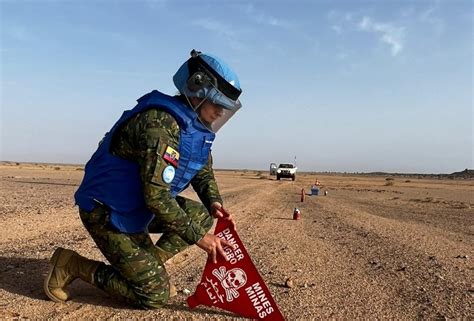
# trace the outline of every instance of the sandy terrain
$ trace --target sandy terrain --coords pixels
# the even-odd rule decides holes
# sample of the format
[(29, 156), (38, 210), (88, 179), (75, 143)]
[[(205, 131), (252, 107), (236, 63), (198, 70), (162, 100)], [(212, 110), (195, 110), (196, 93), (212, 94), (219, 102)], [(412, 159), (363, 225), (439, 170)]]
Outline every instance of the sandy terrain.
[[(385, 177), (339, 176), (317, 176), (328, 191), (328, 196), (313, 196), (300, 203), (300, 191), (303, 186), (308, 191), (317, 175), (299, 175), (295, 182), (288, 180), (276, 181), (265, 173), (251, 172), (218, 171), (217, 176), (226, 206), (236, 216), (240, 236), (286, 319), (339, 319), (368, 318), (372, 319), (457, 318), (473, 319), (472, 303), (474, 294), (473, 262), (474, 248), (474, 181), (403, 178), (387, 181)], [(83, 227), (73, 203), (73, 195), (84, 173), (78, 166), (13, 164), (0, 165), (0, 211), (2, 226), (0, 237), (0, 317), (9, 318), (47, 319), (110, 318), (175, 318), (216, 319), (233, 318), (233, 314), (204, 307), (189, 311), (182, 291), (164, 309), (152, 311), (139, 310), (108, 297), (103, 292), (77, 280), (71, 287), (74, 298), (63, 305), (49, 301), (43, 293), (42, 283), (50, 257), (56, 246), (71, 248), (86, 256), (103, 260), (102, 256)], [(206, 257), (200, 249), (193, 247), (171, 260), (166, 266), (178, 290), (188, 289), (193, 291), (200, 280)], [(294, 206), (301, 209), (302, 219), (298, 221), (291, 220)], [(296, 284), (291, 288), (285, 287), (285, 281), (290, 276)]]

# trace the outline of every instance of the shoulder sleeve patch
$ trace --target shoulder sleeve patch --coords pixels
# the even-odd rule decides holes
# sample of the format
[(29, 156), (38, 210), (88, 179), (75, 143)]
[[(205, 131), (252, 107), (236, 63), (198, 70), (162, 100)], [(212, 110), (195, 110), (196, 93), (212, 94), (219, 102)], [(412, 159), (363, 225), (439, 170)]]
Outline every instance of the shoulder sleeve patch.
[(162, 178), (164, 183), (169, 184), (173, 181), (175, 174), (175, 169), (173, 166), (169, 165), (166, 167), (165, 167), (162, 173)]
[(151, 180), (151, 182), (157, 185), (165, 186), (169, 186), (173, 180), (175, 173), (175, 167), (177, 167), (178, 162), (179, 158), (179, 154), (173, 146), (172, 146), (170, 141), (163, 137), (161, 137), (156, 150), (156, 159), (157, 159)]
[(164, 154), (162, 155), (163, 159), (170, 163), (172, 165), (176, 168), (178, 165), (179, 158), (180, 156), (178, 152), (172, 147), (168, 145), (165, 150)]

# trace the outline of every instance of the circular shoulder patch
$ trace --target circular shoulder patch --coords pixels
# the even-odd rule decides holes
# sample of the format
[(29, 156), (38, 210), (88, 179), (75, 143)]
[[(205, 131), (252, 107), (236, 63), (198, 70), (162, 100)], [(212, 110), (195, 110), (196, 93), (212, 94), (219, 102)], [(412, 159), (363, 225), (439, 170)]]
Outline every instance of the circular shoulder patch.
[(168, 184), (171, 183), (175, 175), (175, 169), (173, 166), (169, 165), (163, 171), (162, 176), (164, 183)]

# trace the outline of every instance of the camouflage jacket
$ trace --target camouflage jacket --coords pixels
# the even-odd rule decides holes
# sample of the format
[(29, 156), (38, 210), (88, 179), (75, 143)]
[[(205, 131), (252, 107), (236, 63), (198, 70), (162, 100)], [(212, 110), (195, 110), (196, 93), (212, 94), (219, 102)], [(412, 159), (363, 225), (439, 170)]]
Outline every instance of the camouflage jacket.
[[(175, 119), (169, 114), (163, 111), (155, 109), (151, 109), (143, 113), (137, 115), (119, 128), (114, 135), (110, 151), (115, 155), (138, 163), (140, 167), (140, 175), (142, 181), (145, 201), (148, 207), (155, 215), (159, 222), (175, 232), (189, 244), (193, 244), (200, 240), (206, 233), (201, 226), (193, 222), (170, 194), (170, 183), (165, 183), (162, 178), (162, 172), (169, 164), (163, 157), (167, 147), (179, 150), (180, 129)], [(209, 211), (212, 202), (222, 202), (212, 168), (212, 154), (209, 158), (207, 165), (192, 179), (191, 184), (202, 202)]]

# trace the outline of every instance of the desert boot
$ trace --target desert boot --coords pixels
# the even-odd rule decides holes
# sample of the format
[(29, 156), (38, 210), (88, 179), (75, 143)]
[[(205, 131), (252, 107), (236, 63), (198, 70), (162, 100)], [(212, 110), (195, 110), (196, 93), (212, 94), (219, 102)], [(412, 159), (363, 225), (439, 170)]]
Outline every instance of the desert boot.
[(90, 284), (94, 285), (94, 274), (101, 262), (90, 260), (80, 255), (74, 251), (59, 247), (55, 251), (50, 261), (48, 273), (44, 281), (43, 287), (46, 294), (51, 300), (58, 302), (66, 301), (69, 297), (66, 288), (71, 282), (77, 278), (79, 278)]

